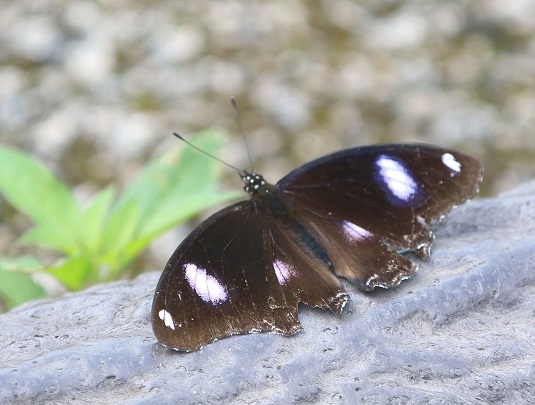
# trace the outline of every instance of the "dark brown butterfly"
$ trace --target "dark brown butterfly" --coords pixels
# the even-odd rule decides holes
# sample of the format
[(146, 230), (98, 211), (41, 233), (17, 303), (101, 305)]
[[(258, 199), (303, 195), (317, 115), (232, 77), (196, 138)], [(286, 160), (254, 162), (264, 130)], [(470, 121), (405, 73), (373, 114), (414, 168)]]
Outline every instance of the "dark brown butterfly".
[(482, 176), (482, 165), (474, 158), (459, 152), (429, 145), (415, 144), (389, 144), (347, 149), (315, 160), (292, 171), (275, 185), (268, 184), (259, 174), (245, 172), (239, 173), (251, 198), (230, 206), (214, 214), (195, 229), (178, 247), (168, 262), (156, 288), (152, 310), (152, 326), (157, 339), (167, 347), (183, 351), (192, 351), (218, 339), (235, 334), (269, 332), (290, 335), (302, 330), (297, 314), (298, 303), (329, 309), (338, 315), (349, 298), (337, 276), (345, 277), (367, 292), (378, 286), (386, 288), (396, 286), (418, 269), (403, 253), (412, 251), (425, 260), (429, 257), (433, 236), (429, 224), (477, 193)]

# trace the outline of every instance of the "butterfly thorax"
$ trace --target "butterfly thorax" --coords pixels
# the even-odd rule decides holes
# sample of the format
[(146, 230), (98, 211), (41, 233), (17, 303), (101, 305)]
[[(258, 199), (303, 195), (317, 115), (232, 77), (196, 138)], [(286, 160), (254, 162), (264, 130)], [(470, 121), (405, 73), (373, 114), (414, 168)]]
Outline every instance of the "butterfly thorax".
[(263, 177), (263, 176), (254, 172), (252, 173), (245, 172), (240, 175), (244, 184), (244, 189), (250, 196), (254, 200), (260, 203), (271, 214), (276, 217), (287, 217), (288, 209), (287, 203), (283, 199), (280, 190), (275, 186), (267, 182)]
[(244, 184), (244, 189), (251, 197), (259, 193), (260, 188), (268, 184), (264, 179), (262, 175), (255, 173), (256, 172), (251, 173), (244, 171), (243, 173), (239, 173)]

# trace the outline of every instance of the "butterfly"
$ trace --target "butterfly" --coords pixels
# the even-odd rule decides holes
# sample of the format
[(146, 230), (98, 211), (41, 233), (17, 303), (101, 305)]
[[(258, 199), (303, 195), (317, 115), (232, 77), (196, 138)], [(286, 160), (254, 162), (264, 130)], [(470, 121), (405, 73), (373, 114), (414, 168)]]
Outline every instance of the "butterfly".
[(273, 185), (255, 172), (240, 171), (239, 175), (250, 198), (220, 210), (201, 223), (176, 249), (164, 269), (155, 291), (151, 315), (154, 334), (164, 346), (181, 351), (194, 351), (211, 342), (234, 334), (261, 333), (294, 334), (302, 329), (298, 317), (298, 303), (330, 310), (339, 315), (349, 298), (338, 277), (344, 277), (366, 292), (378, 287), (391, 288), (413, 275), (418, 266), (405, 255), (409, 251), (426, 260), (434, 237), (430, 227), (432, 221), (439, 220), (454, 207), (470, 199), (478, 192), (483, 170), (478, 160), (461, 152), (425, 144), (384, 144), (346, 149), (314, 160), (295, 169)]

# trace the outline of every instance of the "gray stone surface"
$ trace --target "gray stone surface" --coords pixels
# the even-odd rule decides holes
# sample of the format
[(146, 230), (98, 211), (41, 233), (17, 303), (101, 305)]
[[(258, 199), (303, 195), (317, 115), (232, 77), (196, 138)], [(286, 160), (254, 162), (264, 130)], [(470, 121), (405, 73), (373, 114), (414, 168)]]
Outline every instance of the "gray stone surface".
[(152, 336), (149, 317), (152, 294), (160, 272), (147, 273), (132, 281), (102, 285), (57, 299), (26, 304), (0, 317), (0, 403), (62, 404), (67, 403), (101, 404), (200, 403), (387, 403), (434, 404), (533, 403), (535, 396), (535, 183), (529, 183), (497, 198), (477, 200), (458, 208), (436, 227), (436, 239), (431, 261), (422, 264), (416, 276), (396, 289), (363, 294), (349, 285), (345, 286), (352, 297), (341, 318), (320, 310), (301, 308), (300, 315), (304, 331), (290, 338), (273, 335), (234, 336), (207, 346), (198, 352), (185, 354), (165, 349)]

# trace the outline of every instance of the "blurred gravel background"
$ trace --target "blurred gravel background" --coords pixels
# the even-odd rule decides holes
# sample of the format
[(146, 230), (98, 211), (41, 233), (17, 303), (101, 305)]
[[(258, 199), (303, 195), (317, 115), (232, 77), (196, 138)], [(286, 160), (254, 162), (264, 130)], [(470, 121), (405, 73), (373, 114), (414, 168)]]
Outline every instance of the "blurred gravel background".
[[(247, 168), (247, 157), (229, 97), (237, 98), (256, 169), (273, 182), (296, 166), (333, 150), (369, 143), (420, 141), (458, 148), (480, 157), (487, 171), (482, 193), (489, 196), (535, 177), (535, 0), (379, 1), (191, 1), (104, 1), (8, 0), (0, 5), (0, 142), (22, 148), (52, 168), (83, 198), (112, 181), (123, 185), (153, 155), (178, 143), (170, 134), (174, 130), (186, 135), (198, 129), (217, 126), (226, 130), (230, 136), (221, 157), (233, 165)], [(14, 240), (28, 224), (0, 199), (0, 251), (9, 253)], [(240, 188), (240, 182), (231, 171), (223, 187)], [(160, 256), (168, 257), (168, 247)]]

